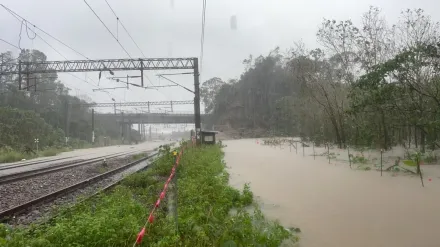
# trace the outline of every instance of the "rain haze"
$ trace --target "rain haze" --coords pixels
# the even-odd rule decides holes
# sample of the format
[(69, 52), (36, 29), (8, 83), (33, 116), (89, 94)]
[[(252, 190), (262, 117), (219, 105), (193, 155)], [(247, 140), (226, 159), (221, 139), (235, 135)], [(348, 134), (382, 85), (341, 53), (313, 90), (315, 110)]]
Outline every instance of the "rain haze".
[[(310, 0), (306, 1), (280, 0), (0, 0), (0, 246), (112, 246), (187, 246), (400, 247), (439, 247), (440, 221), (440, 0)], [(71, 203), (84, 205), (60, 216), (52, 207)], [(162, 65), (151, 65), (154, 58), (164, 58)], [(78, 199), (96, 195), (107, 189), (91, 201)], [(92, 60), (86, 69), (80, 60)], [(134, 59), (124, 64), (116, 59)], [(154, 70), (163, 65), (169, 70)]]
[[(250, 56), (266, 55), (278, 45), (282, 51), (287, 51), (295, 42), (302, 41), (310, 48), (319, 47), (315, 35), (323, 18), (340, 20), (351, 19), (355, 22), (359, 21), (362, 14), (372, 5), (382, 9), (389, 22), (395, 22), (402, 10), (409, 8), (423, 8), (434, 18), (440, 8), (440, 3), (436, 1), (396, 1), (344, 1), (340, 0), (280, 1), (249, 0), (245, 1), (223, 0), (207, 1), (204, 52), (201, 68), (201, 82), (213, 77), (219, 77), (225, 81), (232, 79), (238, 79), (244, 68), (242, 61)], [(192, 0), (150, 1), (109, 1), (115, 12), (144, 53), (147, 58), (166, 57), (201, 57), (201, 2)], [(124, 51), (83, 1), (12, 1), (5, 0), (1, 2), (20, 15), (91, 59), (129, 58)], [(113, 94), (116, 101), (141, 101), (190, 100), (194, 95), (180, 88), (163, 88), (157, 91), (134, 88), (127, 89), (108, 90), (112, 95), (102, 92), (91, 90), (98, 87), (98, 72), (76, 73), (81, 78), (90, 78), (88, 84), (69, 75), (60, 73), (60, 78), (71, 90), (71, 95), (86, 95), (96, 102), (110, 102)], [(143, 57), (141, 53), (122, 28), (117, 26), (116, 18), (104, 1), (89, 1), (89, 3), (114, 34), (118, 34), (119, 40), (133, 58)], [(18, 46), (21, 23), (2, 8), (0, 16), (0, 31), (2, 38)], [(37, 49), (45, 53), (48, 60), (65, 60), (62, 56), (49, 47), (38, 38), (31, 40), (23, 32), (20, 44), (22, 48)], [(45, 39), (65, 57), (72, 60), (84, 58), (60, 44), (42, 34)], [(192, 75), (172, 76), (175, 81), (192, 89), (193, 81)], [(167, 71), (145, 72), (154, 85), (170, 84), (163, 79), (159, 79), (156, 75)], [(122, 86), (104, 78), (109, 76), (108, 72), (99, 83), (102, 88)], [(18, 50), (0, 41), (0, 49), (13, 51), (17, 55)], [(237, 29), (232, 31), (230, 23), (231, 16), (237, 16)], [(191, 106), (178, 106), (177, 110), (186, 111), (193, 110)], [(117, 72), (116, 76), (126, 76), (126, 72)]]

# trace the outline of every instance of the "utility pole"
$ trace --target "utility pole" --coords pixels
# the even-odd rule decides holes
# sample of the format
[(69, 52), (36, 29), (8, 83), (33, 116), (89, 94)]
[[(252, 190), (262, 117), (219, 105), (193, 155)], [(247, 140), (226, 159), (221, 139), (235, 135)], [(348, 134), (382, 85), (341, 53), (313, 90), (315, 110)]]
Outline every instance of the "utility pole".
[(29, 77), (30, 79), (29, 72), (29, 63), (27, 63), (26, 68), (26, 90), (29, 91), (29, 84), (30, 86), (29, 81)]
[[(112, 101), (115, 103), (113, 104), (114, 110), (115, 124), (115, 128), (117, 131), (118, 125), (117, 119), (116, 106), (116, 102), (114, 98), (112, 98)], [(117, 139), (117, 136), (116, 137)]]
[(140, 135), (141, 140), (142, 142), (142, 132), (141, 128), (142, 124), (141, 113), (138, 114), (139, 120), (138, 127), (138, 131)]
[(19, 86), (19, 90), (21, 90), (22, 75), (21, 74), (21, 64), (22, 64), (21, 60), (19, 60), (18, 69), (18, 78)]
[(200, 92), (199, 77), (198, 58), (194, 58), (194, 90), (195, 95), (194, 98), (194, 103), (195, 121), (196, 139), (198, 143), (200, 143), (201, 137), (201, 126), (200, 105)]
[(69, 137), (69, 105), (67, 97), (66, 96), (65, 107), (65, 133), (66, 143), (67, 145), (67, 141)]
[[(3, 70), (3, 66), (0, 66), (0, 92), (3, 92), (3, 88), (2, 77), (1, 75)], [(1, 54), (1, 61), (0, 65), (3, 65), (4, 60), (4, 56), (5, 55)]]
[(145, 127), (143, 123), (143, 119), (141, 117), (140, 122), (140, 131), (139, 129), (141, 136), (141, 141), (144, 141), (145, 135), (144, 131), (144, 127)]
[(141, 68), (140, 70), (141, 72), (141, 87), (144, 87), (144, 82), (143, 73), (143, 69), (144, 65), (142, 60), (140, 64)]
[(128, 139), (130, 145), (132, 141), (131, 134), (131, 128), (132, 122), (131, 124), (130, 119), (127, 126), (127, 131), (128, 131), (127, 135), (128, 137), (127, 136)]
[(36, 144), (37, 154), (39, 151), (39, 139), (37, 138), (35, 138), (34, 141)]
[(94, 128), (95, 130), (94, 121), (94, 110), (92, 107), (92, 143), (94, 143), (95, 137), (95, 133)]
[(124, 143), (124, 112), (121, 111), (121, 120), (122, 118), (121, 123), (121, 139), (123, 145)]

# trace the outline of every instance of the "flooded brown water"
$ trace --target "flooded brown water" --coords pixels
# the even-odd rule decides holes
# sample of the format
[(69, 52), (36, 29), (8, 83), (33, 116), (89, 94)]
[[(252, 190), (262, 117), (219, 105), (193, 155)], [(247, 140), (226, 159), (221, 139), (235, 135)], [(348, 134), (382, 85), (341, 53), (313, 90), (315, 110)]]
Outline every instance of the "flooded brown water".
[(256, 144), (256, 140), (235, 140), (224, 142), (225, 160), (230, 170), (232, 185), (241, 188), (244, 183), (250, 182), (252, 191), (261, 202), (262, 208), (267, 217), (278, 220), (286, 227), (298, 227), (302, 230), (300, 245), (302, 247), (403, 247), (440, 247), (439, 233), (440, 225), (440, 179), (432, 176), (439, 168), (429, 168), (431, 181), (425, 180), (425, 187), (423, 188), (418, 177), (403, 175), (394, 176), (390, 173), (384, 173), (383, 177), (376, 171), (349, 170), (348, 164), (329, 163), (324, 157), (311, 158), (312, 148), (306, 148), (306, 156), (303, 157), (301, 149), (296, 155), (294, 150), (289, 151), (289, 147), (281, 149)]

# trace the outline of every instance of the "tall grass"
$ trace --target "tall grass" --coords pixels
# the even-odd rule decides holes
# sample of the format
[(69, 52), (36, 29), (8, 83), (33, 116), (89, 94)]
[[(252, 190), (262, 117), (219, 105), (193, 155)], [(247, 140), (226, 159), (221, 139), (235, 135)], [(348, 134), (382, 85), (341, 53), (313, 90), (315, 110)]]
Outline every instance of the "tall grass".
[(48, 149), (41, 151), (39, 154), (44, 157), (53, 156), (57, 155), (59, 152), (59, 150), (53, 149)]
[(0, 150), (0, 163), (7, 163), (12, 162), (19, 161), (23, 159), (27, 159), (29, 157), (24, 154), (16, 151), (5, 151)]
[(20, 161), (24, 159), (27, 159), (25, 160), (41, 157), (46, 157), (53, 156), (57, 155), (62, 152), (70, 151), (72, 149), (66, 148), (48, 148), (38, 152), (35, 154), (32, 153), (28, 154), (23, 152), (19, 152), (15, 150), (7, 149), (0, 149), (0, 163), (6, 163)]
[[(247, 184), (242, 192), (228, 185), (229, 176), (222, 161), (223, 153), (217, 145), (198, 149), (190, 149), (185, 152), (177, 171), (177, 191), (175, 180), (170, 185), (167, 194), (160, 207), (156, 211), (154, 222), (148, 226), (146, 235), (141, 246), (279, 246), (283, 240), (290, 239), (295, 242), (297, 237), (276, 222), (268, 221), (253, 202), (253, 195)], [(27, 246), (31, 247), (48, 246), (132, 246), (137, 234), (144, 224), (164, 185), (165, 181), (171, 170), (174, 159), (167, 148), (159, 162), (146, 171), (131, 175), (111, 192), (79, 204), (69, 211), (64, 212), (47, 224), (9, 230), (0, 224), (0, 243), (10, 247)], [(173, 208), (177, 208), (178, 229), (176, 229), (175, 213)], [(254, 212), (249, 212), (249, 206), (254, 206)], [(178, 197), (178, 205), (173, 199)]]
[(138, 153), (140, 154), (136, 154), (131, 156), (132, 161), (135, 161), (140, 159), (146, 157), (147, 154), (145, 153)]

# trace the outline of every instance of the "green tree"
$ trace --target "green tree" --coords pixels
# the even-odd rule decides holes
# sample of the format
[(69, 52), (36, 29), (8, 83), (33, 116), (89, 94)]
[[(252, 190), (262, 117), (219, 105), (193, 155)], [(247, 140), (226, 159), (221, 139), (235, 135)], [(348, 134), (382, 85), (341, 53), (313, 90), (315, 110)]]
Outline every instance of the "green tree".
[(203, 100), (203, 102), (205, 106), (205, 112), (210, 114), (215, 107), (215, 102), (214, 100), (215, 96), (223, 85), (226, 84), (220, 78), (216, 77), (215, 77), (208, 80), (203, 83), (201, 88), (200, 89), (200, 94)]

